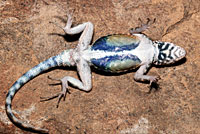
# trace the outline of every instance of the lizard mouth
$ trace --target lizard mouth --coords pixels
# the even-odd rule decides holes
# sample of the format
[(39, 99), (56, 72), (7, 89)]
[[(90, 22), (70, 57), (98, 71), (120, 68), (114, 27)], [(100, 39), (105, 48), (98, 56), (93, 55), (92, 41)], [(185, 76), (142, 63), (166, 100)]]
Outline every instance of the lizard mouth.
[(175, 58), (176, 56), (176, 61), (177, 61), (185, 57), (186, 56), (186, 52), (185, 49), (181, 48), (182, 47), (177, 47), (177, 48), (174, 52)]

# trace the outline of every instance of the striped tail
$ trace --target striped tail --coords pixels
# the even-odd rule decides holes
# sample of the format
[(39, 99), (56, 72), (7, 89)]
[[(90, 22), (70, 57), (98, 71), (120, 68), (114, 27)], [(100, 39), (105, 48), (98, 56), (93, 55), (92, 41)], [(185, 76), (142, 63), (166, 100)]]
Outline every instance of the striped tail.
[(16, 117), (13, 113), (11, 104), (13, 99), (15, 95), (19, 90), (22, 86), (35, 77), (45, 71), (51, 68), (61, 66), (70, 66), (70, 51), (68, 50), (63, 51), (63, 52), (56, 56), (54, 56), (50, 58), (43, 62), (42, 62), (31, 69), (19, 78), (12, 86), (9, 90), (8, 95), (7, 93), (5, 108), (6, 106), (6, 111), (7, 115), (13, 124), (14, 124), (18, 127), (25, 130), (37, 133), (48, 133), (48, 131), (47, 129), (37, 128), (34, 127), (21, 121), (18, 119)]

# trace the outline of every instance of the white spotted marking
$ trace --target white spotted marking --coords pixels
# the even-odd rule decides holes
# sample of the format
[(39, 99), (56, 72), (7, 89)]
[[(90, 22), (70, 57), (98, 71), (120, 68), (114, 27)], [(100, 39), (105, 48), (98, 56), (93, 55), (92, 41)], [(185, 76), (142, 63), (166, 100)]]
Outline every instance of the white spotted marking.
[(13, 91), (11, 91), (10, 94), (10, 96), (14, 96), (15, 92)]
[(36, 76), (40, 71), (39, 67), (37, 67), (30, 70), (30, 71), (33, 76)]
[(23, 81), (23, 83), (27, 82), (29, 78), (27, 76), (23, 76), (19, 79)]
[[(15, 86), (15, 88), (18, 88), (16, 89), (20, 88), (20, 84), (18, 83), (16, 83)], [(11, 90), (13, 90), (12, 88)]]

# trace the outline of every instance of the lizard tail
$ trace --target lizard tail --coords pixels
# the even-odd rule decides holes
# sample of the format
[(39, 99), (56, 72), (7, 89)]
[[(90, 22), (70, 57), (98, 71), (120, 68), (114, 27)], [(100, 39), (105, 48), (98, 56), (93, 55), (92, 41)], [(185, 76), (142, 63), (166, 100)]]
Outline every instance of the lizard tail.
[(18, 127), (25, 130), (37, 133), (48, 133), (48, 131), (47, 129), (37, 128), (23, 122), (16, 118), (12, 111), (12, 106), (11, 104), (13, 99), (15, 95), (23, 85), (24, 85), (29, 81), (38, 75), (47, 70), (54, 67), (63, 66), (68, 66), (73, 65), (69, 62), (71, 61), (70, 56), (70, 50), (66, 50), (59, 54), (60, 55), (54, 56), (52, 57), (43, 62), (42, 62), (31, 69), (20, 77), (12, 86), (9, 90), (7, 95), (6, 100), (5, 106), (7, 115), (13, 124), (14, 124)]

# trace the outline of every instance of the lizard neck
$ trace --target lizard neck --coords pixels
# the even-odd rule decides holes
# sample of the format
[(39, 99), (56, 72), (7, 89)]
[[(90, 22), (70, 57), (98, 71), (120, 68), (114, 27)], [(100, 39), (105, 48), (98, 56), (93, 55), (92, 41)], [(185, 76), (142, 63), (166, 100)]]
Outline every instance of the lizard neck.
[(156, 65), (158, 61), (158, 57), (159, 53), (160, 49), (159, 51), (158, 45), (156, 41), (151, 41), (153, 42), (154, 50), (153, 64), (155, 64)]

